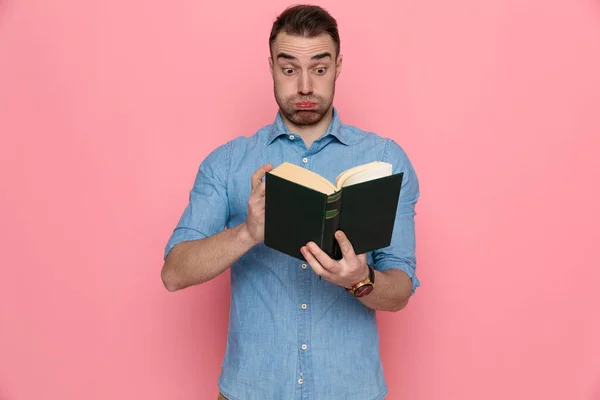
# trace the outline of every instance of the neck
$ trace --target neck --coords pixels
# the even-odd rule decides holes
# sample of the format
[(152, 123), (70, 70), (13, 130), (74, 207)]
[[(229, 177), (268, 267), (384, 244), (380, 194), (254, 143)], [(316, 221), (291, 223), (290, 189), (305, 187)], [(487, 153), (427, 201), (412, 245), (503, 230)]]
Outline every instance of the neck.
[(318, 123), (311, 125), (297, 125), (289, 120), (282, 114), (282, 118), (287, 127), (290, 132), (293, 132), (301, 136), (307, 148), (317, 139), (323, 135), (327, 130), (332, 121), (333, 117), (333, 106), (331, 106), (322, 119)]

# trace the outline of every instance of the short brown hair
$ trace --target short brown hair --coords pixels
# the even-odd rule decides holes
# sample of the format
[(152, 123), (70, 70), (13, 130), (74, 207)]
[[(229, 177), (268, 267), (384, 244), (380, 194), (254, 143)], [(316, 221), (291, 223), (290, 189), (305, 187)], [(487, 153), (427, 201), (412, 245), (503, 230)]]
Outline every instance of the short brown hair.
[(287, 8), (278, 16), (273, 25), (269, 39), (269, 47), (274, 42), (278, 34), (283, 31), (291, 35), (296, 35), (308, 37), (313, 37), (325, 33), (329, 34), (333, 40), (337, 57), (340, 52), (340, 41), (337, 23), (335, 19), (324, 9), (315, 5), (296, 5)]

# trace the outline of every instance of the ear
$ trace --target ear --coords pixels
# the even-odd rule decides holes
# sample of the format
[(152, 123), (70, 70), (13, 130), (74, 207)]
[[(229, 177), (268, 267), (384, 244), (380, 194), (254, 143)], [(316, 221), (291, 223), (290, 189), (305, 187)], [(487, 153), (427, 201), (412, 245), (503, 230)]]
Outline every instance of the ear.
[(336, 64), (336, 81), (342, 69), (342, 62), (343, 56), (344, 55), (340, 54), (337, 59)]
[(270, 74), (273, 76), (273, 71), (274, 73), (273, 68), (274, 68), (272, 56), (269, 56), (268, 58)]

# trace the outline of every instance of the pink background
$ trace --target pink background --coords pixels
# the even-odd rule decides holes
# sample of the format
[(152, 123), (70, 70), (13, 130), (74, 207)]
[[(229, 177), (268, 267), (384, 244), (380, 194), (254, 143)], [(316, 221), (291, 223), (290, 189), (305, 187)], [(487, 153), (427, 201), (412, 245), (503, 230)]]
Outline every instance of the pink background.
[[(230, 2), (122, 0), (117, 2), (4, 0), (0, 4), (0, 242), (2, 257), (0, 281), (0, 400), (74, 399), (214, 399), (226, 337), (229, 289), (227, 273), (203, 286), (168, 294), (159, 279), (164, 246), (185, 205), (198, 164), (214, 147), (235, 136), (249, 135), (274, 119), (276, 110), (267, 60), (267, 38), (273, 19), (288, 3), (274, 1)], [(374, 1), (349, 4), (339, 1), (322, 2), (339, 21), (345, 65), (338, 84), (336, 102), (343, 121), (397, 140), (408, 153), (418, 172), (423, 196), (417, 207), (418, 271), (423, 285), (404, 312), (379, 314), (383, 361), (392, 400), (498, 400), (503, 399), (600, 400), (600, 254), (597, 246), (600, 215), (598, 188), (600, 132), (600, 3), (594, 0)]]

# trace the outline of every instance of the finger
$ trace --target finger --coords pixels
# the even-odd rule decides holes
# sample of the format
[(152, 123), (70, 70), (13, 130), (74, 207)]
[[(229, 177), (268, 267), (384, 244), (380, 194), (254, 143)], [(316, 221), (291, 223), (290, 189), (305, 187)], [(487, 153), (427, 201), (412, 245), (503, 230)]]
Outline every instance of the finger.
[(331, 276), (330, 272), (325, 269), (313, 255), (309, 249), (305, 246), (301, 247), (301, 252), (306, 260), (309, 264), (315, 273), (321, 277), (327, 279)]
[(333, 274), (339, 273), (338, 263), (334, 260), (317, 245), (313, 242), (309, 242), (306, 247), (308, 248), (311, 254), (319, 263), (324, 269)]
[(343, 231), (339, 230), (335, 233), (335, 237), (340, 247), (340, 249), (342, 253), (343, 258), (349, 258), (356, 257), (353, 247), (349, 240)]
[(254, 172), (251, 177), (251, 188), (253, 192), (256, 188), (261, 182), (264, 175), (264, 166), (262, 166)]
[(272, 164), (265, 164), (259, 168), (252, 174), (251, 178), (252, 190), (256, 190), (255, 189), (262, 181), (262, 179), (266, 173), (272, 169)]
[(264, 197), (266, 192), (266, 182), (262, 181), (256, 188), (255, 190), (255, 194), (259, 197)]

